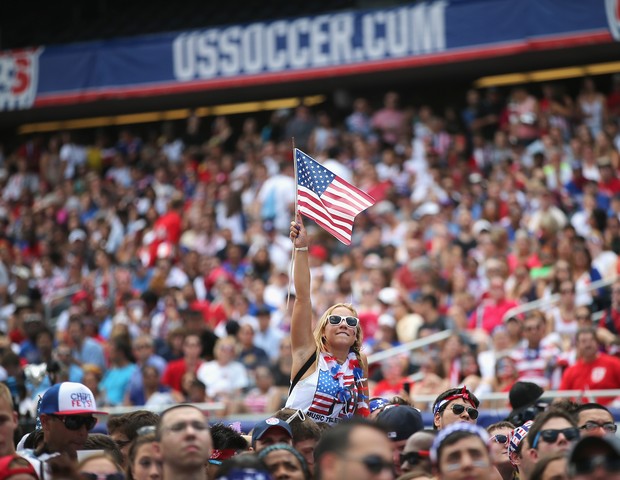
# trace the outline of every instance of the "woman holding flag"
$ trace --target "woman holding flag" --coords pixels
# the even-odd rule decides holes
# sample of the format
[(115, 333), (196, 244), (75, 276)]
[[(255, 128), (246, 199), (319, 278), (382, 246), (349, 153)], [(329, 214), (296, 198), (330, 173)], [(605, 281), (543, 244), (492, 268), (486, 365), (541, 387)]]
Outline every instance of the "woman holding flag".
[(367, 358), (359, 351), (362, 344), (362, 332), (356, 310), (349, 304), (336, 304), (327, 309), (320, 318), (313, 331), (312, 327), (311, 280), (308, 259), (308, 239), (306, 230), (302, 222), (301, 214), (297, 212), (296, 221), (291, 222), (290, 236), (295, 248), (293, 275), (296, 295), (291, 322), (291, 337), (293, 361), (291, 376), (291, 385), (286, 407), (300, 410), (318, 422), (330, 423), (334, 424), (353, 415), (368, 416)]

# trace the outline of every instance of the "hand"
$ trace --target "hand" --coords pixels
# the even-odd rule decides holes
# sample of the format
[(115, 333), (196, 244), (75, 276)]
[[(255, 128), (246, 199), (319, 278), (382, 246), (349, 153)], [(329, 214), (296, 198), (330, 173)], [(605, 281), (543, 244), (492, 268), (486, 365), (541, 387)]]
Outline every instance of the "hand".
[(296, 221), (291, 221), (290, 232), (290, 237), (293, 243), (295, 248), (302, 248), (308, 246), (308, 242), (307, 233), (302, 220), (301, 214), (297, 212)]

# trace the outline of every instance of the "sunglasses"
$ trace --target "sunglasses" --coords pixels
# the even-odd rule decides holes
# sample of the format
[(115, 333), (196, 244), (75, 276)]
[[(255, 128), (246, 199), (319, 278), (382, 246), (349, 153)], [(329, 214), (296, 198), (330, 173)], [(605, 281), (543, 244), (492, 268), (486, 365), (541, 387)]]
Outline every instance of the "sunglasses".
[(492, 440), (497, 443), (502, 444), (506, 444), (508, 441), (508, 435), (501, 434), (497, 434), (497, 435), (492, 436), (490, 440)]
[(570, 476), (581, 475), (587, 475), (593, 473), (595, 469), (602, 467), (607, 473), (615, 473), (620, 471), (620, 459), (614, 458), (609, 458), (603, 455), (598, 455), (590, 458), (582, 458), (577, 461), (571, 463), (568, 467), (568, 472)]
[(569, 441), (576, 440), (579, 436), (579, 429), (574, 427), (571, 427), (563, 429), (551, 429), (541, 430), (536, 436), (532, 445), (533, 448), (536, 448), (538, 444), (540, 439), (550, 444), (555, 443), (558, 439), (560, 434), (563, 434), (565, 438)]
[(411, 466), (415, 465), (421, 461), (425, 458), (429, 458), (429, 450), (422, 450), (420, 451), (413, 451), (400, 453), (400, 461), (401, 465), (406, 462)]
[(465, 407), (464, 405), (458, 404), (454, 404), (450, 407), (453, 412), (457, 416), (462, 414), (463, 412), (467, 411), (468, 416), (473, 420), (475, 420), (478, 418), (479, 414), (478, 410), (472, 407)]
[(99, 474), (88, 472), (80, 472), (80, 478), (84, 480), (125, 480), (125, 475), (122, 473), (103, 474)]
[(80, 430), (84, 425), (88, 431), (93, 429), (97, 423), (97, 419), (91, 416), (87, 417), (76, 415), (63, 416), (61, 415), (51, 415), (61, 421), (68, 430), (75, 431)]
[(617, 430), (617, 424), (610, 422), (601, 424), (591, 421), (587, 421), (585, 424), (579, 427), (582, 431), (583, 430), (590, 432), (595, 430), (599, 428), (603, 429), (607, 433), (615, 433)]
[(347, 460), (362, 463), (370, 473), (376, 475), (384, 470), (388, 470), (393, 471), (394, 467), (393, 462), (384, 459), (378, 455), (368, 455), (368, 456), (360, 458), (344, 456)]
[(359, 320), (357, 317), (351, 316), (329, 315), (328, 320), (331, 325), (340, 325), (344, 320), (348, 327), (354, 328), (358, 326)]

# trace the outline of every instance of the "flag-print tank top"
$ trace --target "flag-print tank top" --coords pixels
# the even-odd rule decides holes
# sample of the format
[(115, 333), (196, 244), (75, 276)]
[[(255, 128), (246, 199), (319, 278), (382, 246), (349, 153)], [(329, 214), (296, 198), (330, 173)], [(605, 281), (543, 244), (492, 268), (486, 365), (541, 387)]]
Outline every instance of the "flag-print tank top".
[(341, 419), (350, 417), (355, 413), (366, 415), (368, 411), (367, 400), (364, 396), (360, 384), (365, 381), (359, 361), (355, 353), (351, 351), (343, 364), (339, 364), (334, 356), (327, 352), (320, 352), (318, 360), (317, 369), (311, 375), (297, 383), (287, 399), (286, 407), (302, 410), (308, 416), (317, 422), (330, 423), (338, 423)]

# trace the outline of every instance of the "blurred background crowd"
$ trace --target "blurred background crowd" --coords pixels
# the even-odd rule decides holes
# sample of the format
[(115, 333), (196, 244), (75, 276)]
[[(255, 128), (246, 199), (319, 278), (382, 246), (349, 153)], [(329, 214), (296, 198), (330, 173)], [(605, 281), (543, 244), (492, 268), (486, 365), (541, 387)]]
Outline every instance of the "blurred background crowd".
[[(222, 403), (219, 414), (266, 413), (281, 407), (288, 391), (291, 364), (289, 322), (294, 291), (289, 282), (291, 249), (287, 228), (294, 214), (295, 187), (291, 142), (378, 201), (356, 219), (352, 247), (346, 247), (320, 229), (310, 226), (313, 303), (317, 313), (340, 301), (356, 305), (364, 332), (365, 353), (371, 354), (451, 328), (454, 334), (446, 340), (371, 365), (370, 397), (401, 395), (416, 403), (416, 395), (434, 395), (464, 382), (475, 393), (507, 392), (516, 380), (534, 381), (546, 389), (561, 389), (564, 371), (584, 355), (574, 337), (579, 327), (595, 326), (601, 349), (616, 354), (620, 327), (620, 286), (614, 287), (620, 246), (620, 77), (600, 76), (571, 82), (466, 91), (460, 105), (433, 101), (412, 104), (402, 100), (402, 92), (386, 91), (382, 103), (356, 97), (350, 109), (305, 106), (263, 114), (203, 117), (193, 114), (186, 121), (141, 125), (115, 130), (63, 131), (20, 137), (0, 150), (0, 378), (10, 386), (23, 414), (33, 411), (36, 395), (50, 384), (37, 366), (44, 362), (54, 381), (81, 381), (96, 393), (98, 406), (149, 406), (181, 401)], [(516, 306), (541, 299), (541, 307), (512, 315)], [(485, 402), (482, 406), (505, 409), (507, 401)]]

